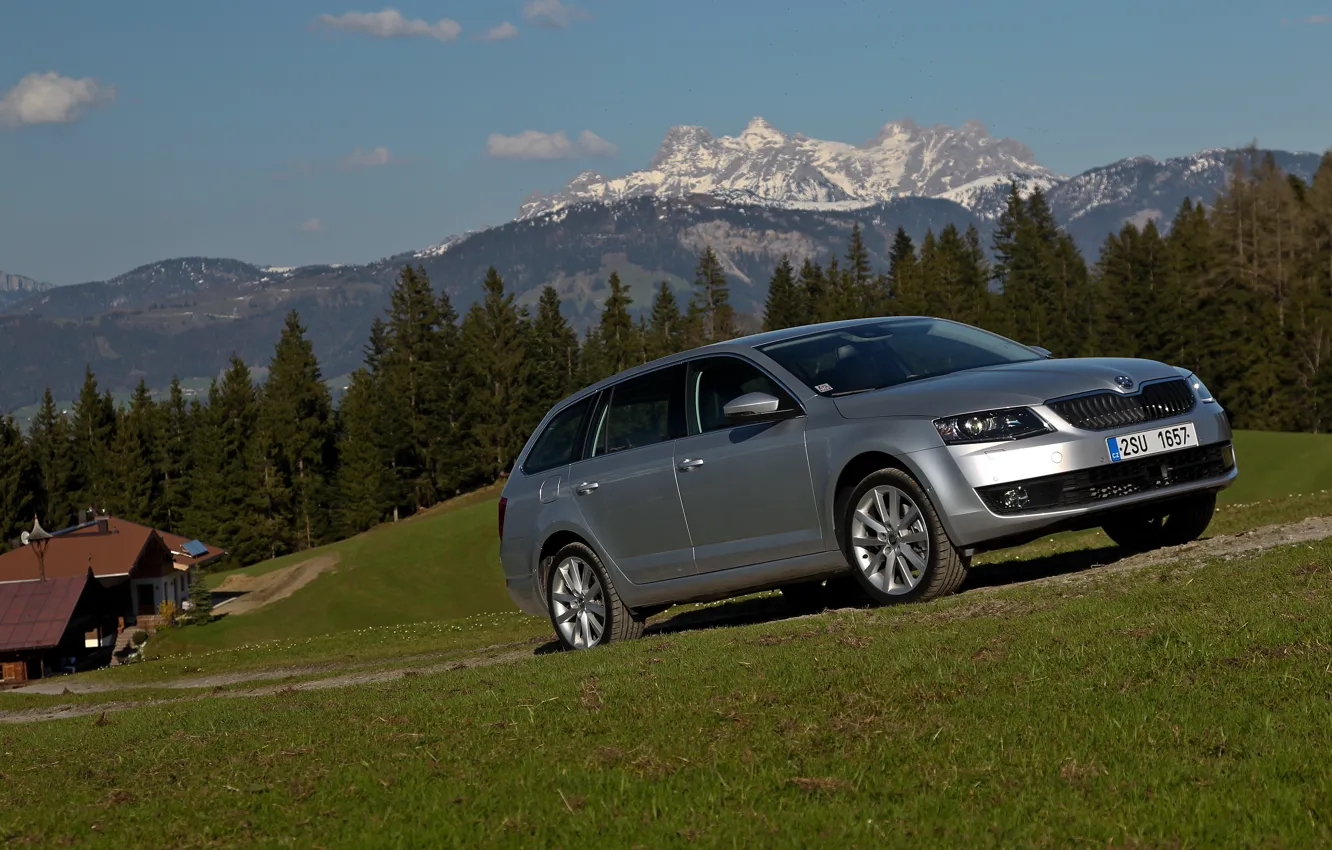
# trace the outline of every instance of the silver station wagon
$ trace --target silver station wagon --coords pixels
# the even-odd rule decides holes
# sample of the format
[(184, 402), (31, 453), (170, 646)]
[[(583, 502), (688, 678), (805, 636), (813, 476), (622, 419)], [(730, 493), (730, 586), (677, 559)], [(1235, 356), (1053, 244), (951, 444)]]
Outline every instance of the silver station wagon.
[(517, 460), (499, 503), (501, 558), (510, 595), (525, 612), (548, 615), (563, 646), (580, 649), (639, 636), (647, 617), (677, 603), (709, 601), (778, 587), (795, 602), (819, 599), (825, 581), (852, 577), (868, 600), (879, 604), (929, 600), (957, 590), (975, 553), (1017, 544), (1059, 530), (1101, 526), (1119, 546), (1142, 549), (1187, 542), (1203, 534), (1215, 509), (1216, 494), (1238, 475), (1227, 415), (1200, 380), (1184, 369), (1142, 359), (1052, 358), (1049, 353), (955, 321), (913, 317), (845, 321), (770, 332), (696, 349), (629, 370), (578, 392), (548, 412)]

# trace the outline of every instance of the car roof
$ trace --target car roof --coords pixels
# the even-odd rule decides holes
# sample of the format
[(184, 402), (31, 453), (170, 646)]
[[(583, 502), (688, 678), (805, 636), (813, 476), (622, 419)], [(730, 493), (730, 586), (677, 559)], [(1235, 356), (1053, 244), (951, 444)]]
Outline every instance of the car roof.
[(579, 390), (552, 406), (552, 411), (629, 378), (680, 362), (711, 354), (744, 354), (765, 345), (817, 333), (878, 323), (914, 320), (928, 317), (888, 317), (882, 316), (812, 324), (754, 334), (743, 337), (718, 342), (669, 355), (622, 371)]

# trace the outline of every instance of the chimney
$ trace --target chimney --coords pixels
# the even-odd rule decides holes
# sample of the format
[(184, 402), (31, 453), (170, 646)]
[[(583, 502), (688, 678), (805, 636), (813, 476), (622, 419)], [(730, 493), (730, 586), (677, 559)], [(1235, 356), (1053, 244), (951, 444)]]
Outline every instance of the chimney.
[(89, 524), (91, 517), (91, 510), (81, 510), (78, 513), (78, 525), (82, 526)]
[(101, 514), (96, 518), (97, 528), (97, 532), (100, 534), (109, 534), (109, 517), (105, 514)]

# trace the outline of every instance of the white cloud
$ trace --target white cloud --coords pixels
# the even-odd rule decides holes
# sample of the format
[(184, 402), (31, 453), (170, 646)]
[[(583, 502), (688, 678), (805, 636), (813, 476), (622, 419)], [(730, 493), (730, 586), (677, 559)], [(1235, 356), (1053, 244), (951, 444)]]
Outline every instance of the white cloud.
[(584, 10), (578, 7), (564, 4), (561, 0), (527, 0), (523, 7), (524, 20), (532, 25), (548, 29), (564, 29), (577, 20), (590, 20), (592, 16)]
[(518, 27), (507, 21), (505, 21), (480, 34), (473, 37), (478, 41), (492, 42), (506, 40), (516, 37), (519, 33)]
[(339, 159), (337, 164), (339, 169), (344, 171), (388, 165), (398, 162), (387, 147), (380, 146), (369, 150), (364, 150), (358, 146), (353, 152)]
[(618, 147), (612, 143), (600, 137), (595, 133), (589, 130), (584, 130), (579, 137), (579, 144), (585, 154), (592, 156), (612, 156), (618, 153)]
[(298, 230), (305, 233), (314, 233), (316, 234), (325, 232), (325, 226), (320, 218), (312, 218), (303, 222), (298, 226)]
[(550, 133), (532, 130), (527, 130), (509, 137), (495, 132), (488, 137), (487, 152), (491, 157), (536, 160), (549, 160), (573, 158), (584, 156), (609, 156), (619, 152), (617, 147), (589, 130), (584, 130), (575, 141), (571, 141), (563, 130)]
[(397, 9), (387, 8), (377, 12), (350, 12), (340, 15), (323, 14), (318, 21), (327, 28), (363, 34), (379, 38), (427, 37), (447, 42), (455, 41), (461, 33), (461, 25), (456, 21), (445, 18), (432, 23), (422, 19), (407, 19)]
[(92, 78), (74, 79), (52, 71), (44, 73), (29, 73), (0, 98), (0, 127), (12, 127), (48, 123), (67, 123), (77, 120), (87, 107), (114, 100), (116, 93), (115, 86), (100, 83)]

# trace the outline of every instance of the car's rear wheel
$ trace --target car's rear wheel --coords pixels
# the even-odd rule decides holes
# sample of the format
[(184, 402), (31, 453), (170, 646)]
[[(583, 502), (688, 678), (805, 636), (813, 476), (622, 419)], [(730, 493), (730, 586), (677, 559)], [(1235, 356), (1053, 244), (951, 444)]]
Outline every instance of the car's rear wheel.
[(928, 601), (954, 592), (965, 578), (966, 560), (952, 543), (927, 495), (911, 476), (899, 469), (889, 468), (872, 473), (863, 480), (845, 501), (844, 548), (859, 587), (876, 603), (885, 604)]
[(554, 558), (547, 579), (548, 610), (559, 641), (567, 649), (587, 649), (613, 641), (633, 639), (642, 636), (645, 619), (624, 606), (597, 555), (583, 543), (572, 543), (561, 548)]
[(1205, 532), (1215, 512), (1216, 494), (1212, 492), (1196, 495), (1162, 506), (1149, 507), (1115, 515), (1103, 525), (1103, 530), (1118, 546), (1135, 551), (1142, 551), (1169, 546), (1181, 545), (1197, 539)]

